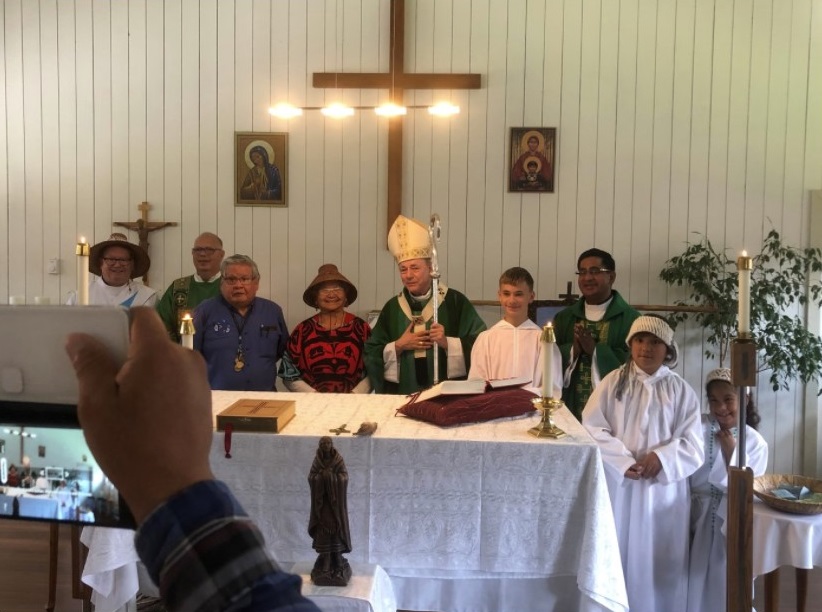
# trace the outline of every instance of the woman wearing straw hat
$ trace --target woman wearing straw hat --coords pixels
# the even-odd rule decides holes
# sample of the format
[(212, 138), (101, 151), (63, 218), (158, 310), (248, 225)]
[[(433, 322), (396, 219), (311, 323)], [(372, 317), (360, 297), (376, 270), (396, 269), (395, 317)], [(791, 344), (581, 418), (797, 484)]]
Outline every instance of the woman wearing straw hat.
[(317, 275), (304, 292), (303, 300), (307, 305), (317, 308), (319, 312), (298, 325), (291, 334), (286, 351), (281, 361), (279, 374), (289, 390), (294, 392), (367, 393), (371, 390), (363, 359), (363, 346), (371, 332), (367, 322), (344, 310), (357, 299), (357, 288), (332, 264), (322, 264)]
[[(150, 267), (150, 258), (143, 248), (128, 241), (123, 234), (115, 233), (110, 238), (91, 247), (89, 255), (89, 271), (96, 276), (89, 284), (89, 305), (119, 305), (129, 308), (135, 306), (154, 306), (157, 300), (156, 290), (132, 280), (146, 275)], [(66, 303), (72, 305), (76, 304), (77, 296), (73, 293)]]

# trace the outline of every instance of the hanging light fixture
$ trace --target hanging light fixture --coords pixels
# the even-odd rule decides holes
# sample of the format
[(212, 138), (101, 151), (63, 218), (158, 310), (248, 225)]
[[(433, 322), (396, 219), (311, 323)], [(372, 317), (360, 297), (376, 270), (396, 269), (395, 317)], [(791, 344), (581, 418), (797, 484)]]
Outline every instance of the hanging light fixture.
[(303, 109), (286, 103), (281, 103), (269, 108), (269, 114), (282, 119), (290, 119), (304, 115), (303, 114)]
[(353, 116), (354, 112), (354, 108), (350, 107), (338, 102), (335, 102), (321, 109), (320, 112), (325, 116), (331, 118), (341, 118)]
[(374, 108), (374, 112), (379, 116), (390, 117), (402, 116), (407, 115), (407, 108), (404, 106), (400, 106), (392, 102), (390, 102)]
[(460, 113), (460, 107), (446, 102), (442, 102), (429, 107), (428, 108), (429, 114), (436, 116), (445, 117), (452, 116)]

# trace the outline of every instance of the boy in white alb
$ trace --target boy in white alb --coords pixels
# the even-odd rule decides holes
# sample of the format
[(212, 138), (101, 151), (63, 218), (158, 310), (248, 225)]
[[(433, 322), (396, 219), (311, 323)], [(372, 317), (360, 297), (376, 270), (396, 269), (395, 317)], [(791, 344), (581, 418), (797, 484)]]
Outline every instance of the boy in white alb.
[[(504, 318), (488, 330), (480, 333), (472, 349), (469, 379), (493, 380), (524, 377), (530, 380), (528, 388), (539, 389), (542, 383), (542, 347), (540, 340), (542, 329), (528, 318), (528, 306), (535, 298), (532, 276), (525, 268), (513, 267), (505, 271), (500, 277), (498, 295)], [(562, 385), (561, 356), (558, 347), (554, 343), (553, 374), (556, 398), (560, 396)]]

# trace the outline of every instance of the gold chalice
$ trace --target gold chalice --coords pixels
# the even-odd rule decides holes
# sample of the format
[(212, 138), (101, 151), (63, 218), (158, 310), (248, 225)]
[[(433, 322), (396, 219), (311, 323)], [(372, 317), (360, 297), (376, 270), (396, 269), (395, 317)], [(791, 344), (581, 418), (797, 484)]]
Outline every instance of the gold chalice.
[(565, 436), (567, 434), (555, 425), (552, 418), (552, 413), (557, 411), (564, 405), (561, 399), (557, 399), (546, 397), (539, 397), (532, 400), (534, 405), (537, 410), (541, 411), (542, 417), (539, 424), (529, 429), (528, 433), (539, 438), (550, 438), (557, 439)]

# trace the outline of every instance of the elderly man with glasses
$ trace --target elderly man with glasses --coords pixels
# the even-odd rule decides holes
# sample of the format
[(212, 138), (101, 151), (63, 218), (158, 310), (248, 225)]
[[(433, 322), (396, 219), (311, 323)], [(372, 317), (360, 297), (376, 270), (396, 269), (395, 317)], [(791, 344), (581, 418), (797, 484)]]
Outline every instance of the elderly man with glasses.
[(610, 253), (593, 247), (579, 255), (577, 267), (578, 284), (582, 297), (579, 301), (558, 313), (554, 323), (558, 345), (562, 355), (564, 376), (563, 401), (572, 413), (579, 419), (592, 390), (604, 376), (624, 363), (629, 351), (625, 341), (632, 323), (641, 314), (628, 304), (612, 286), (616, 277), (615, 262)]
[(180, 341), (180, 324), (184, 315), (192, 312), (195, 307), (204, 300), (217, 296), (220, 290), (220, 265), (225, 254), (222, 241), (216, 234), (205, 232), (197, 237), (191, 250), (195, 273), (178, 279), (171, 283), (158, 302), (156, 308), (171, 338), (177, 342)]
[(194, 348), (202, 353), (207, 363), (208, 378), (212, 389), (250, 391), (268, 391), (276, 389), (277, 362), (283, 355), (289, 335), (281, 307), (274, 302), (257, 296), (260, 276), (257, 265), (249, 256), (233, 255), (223, 260), (221, 265), (220, 294), (199, 304), (194, 312)]

